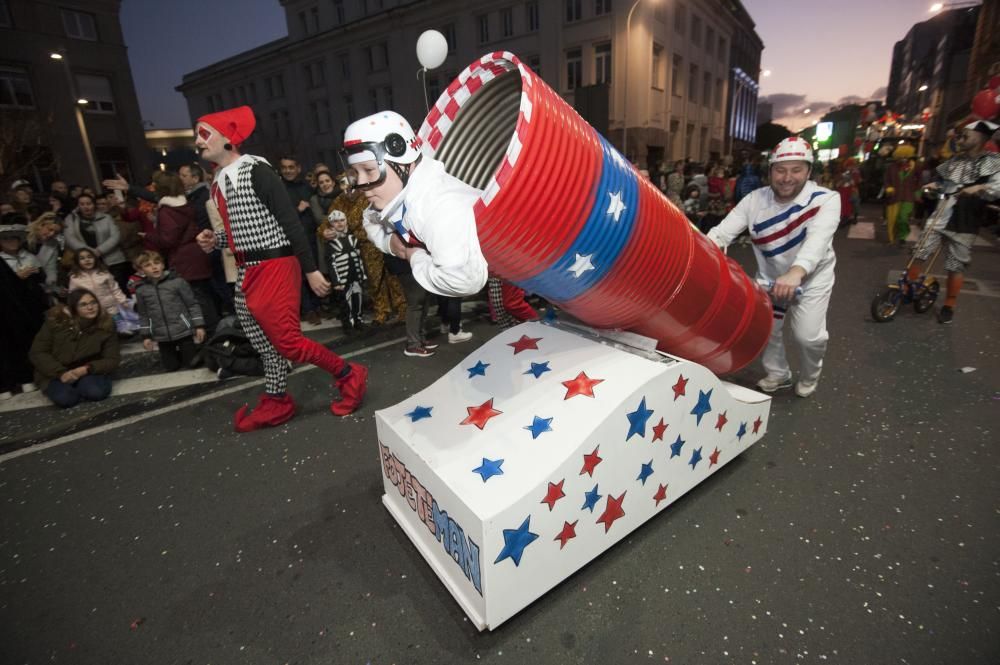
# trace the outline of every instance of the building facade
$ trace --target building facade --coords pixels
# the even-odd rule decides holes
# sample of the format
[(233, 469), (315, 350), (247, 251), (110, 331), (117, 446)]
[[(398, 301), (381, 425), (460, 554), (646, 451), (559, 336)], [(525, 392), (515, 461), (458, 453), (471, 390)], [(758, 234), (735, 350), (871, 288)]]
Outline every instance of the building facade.
[[(93, 163), (98, 180), (118, 172), (128, 176), (148, 173), (151, 165), (143, 133), (141, 116), (119, 19), (120, 0), (0, 0), (0, 116), (4, 125), (20, 128), (19, 147), (4, 155), (5, 169), (20, 172), (0, 174), (0, 178), (25, 177), (41, 190), (57, 177), (69, 182), (99, 187), (89, 164)], [(62, 59), (52, 59), (53, 52)]]
[[(640, 165), (654, 167), (657, 163), (687, 157), (703, 161), (722, 154), (727, 144), (727, 114), (734, 32), (747, 29), (748, 15), (737, 0), (642, 0), (628, 21), (632, 3), (621, 0), (458, 1), (454, 0), (281, 0), (286, 14), (288, 36), (185, 75), (178, 90), (186, 96), (192, 121), (204, 113), (248, 103), (258, 117), (258, 129), (247, 148), (275, 157), (289, 151), (307, 163), (318, 161), (334, 166), (344, 127), (353, 120), (380, 109), (393, 108), (418, 127), (427, 111), (415, 54), (416, 39), (424, 30), (437, 29), (445, 35), (450, 50), (443, 65), (426, 75), (427, 97), (432, 102), (463, 68), (484, 53), (503, 49), (515, 53), (573, 106), (593, 86), (606, 86), (608, 97), (607, 138)], [(626, 117), (628, 146), (624, 146)], [(751, 113), (749, 104), (739, 112)]]

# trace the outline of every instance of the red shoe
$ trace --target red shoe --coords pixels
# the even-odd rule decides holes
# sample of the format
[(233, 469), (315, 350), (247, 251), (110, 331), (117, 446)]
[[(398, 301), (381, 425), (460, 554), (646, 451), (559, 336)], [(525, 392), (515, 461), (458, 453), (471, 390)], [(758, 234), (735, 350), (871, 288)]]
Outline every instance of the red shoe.
[(336, 380), (335, 384), (341, 395), (341, 400), (332, 402), (330, 409), (333, 414), (339, 416), (346, 416), (358, 409), (362, 402), (367, 389), (368, 369), (364, 366), (353, 362), (349, 364), (350, 372), (347, 376)]
[(272, 427), (280, 425), (290, 420), (295, 414), (295, 405), (290, 395), (286, 394), (280, 397), (264, 393), (259, 397), (258, 402), (253, 411), (247, 414), (248, 406), (245, 405), (238, 410), (234, 416), (234, 427), (237, 432), (245, 433), (267, 427)]

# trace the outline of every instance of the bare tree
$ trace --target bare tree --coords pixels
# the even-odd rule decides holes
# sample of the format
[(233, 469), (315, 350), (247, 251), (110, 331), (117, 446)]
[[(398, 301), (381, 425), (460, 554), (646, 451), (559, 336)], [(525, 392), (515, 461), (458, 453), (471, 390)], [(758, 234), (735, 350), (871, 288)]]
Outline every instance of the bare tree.
[(14, 109), (1, 109), (0, 114), (0, 191), (6, 191), (14, 180), (26, 176), (31, 176), (39, 171), (58, 169), (57, 161), (46, 142), (53, 122), (51, 114), (43, 115), (35, 111), (26, 111)]

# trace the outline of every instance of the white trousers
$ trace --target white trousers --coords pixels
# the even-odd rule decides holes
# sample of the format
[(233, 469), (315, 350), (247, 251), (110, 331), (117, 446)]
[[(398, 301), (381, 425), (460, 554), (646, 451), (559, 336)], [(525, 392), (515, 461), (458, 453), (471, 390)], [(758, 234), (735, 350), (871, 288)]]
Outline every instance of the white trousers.
[(833, 265), (822, 268), (820, 273), (812, 275), (803, 293), (785, 307), (775, 305), (773, 326), (767, 346), (762, 357), (763, 366), (769, 376), (791, 378), (791, 372), (787, 359), (783, 334), (787, 326), (792, 336), (788, 344), (797, 348), (800, 355), (800, 369), (799, 380), (807, 382), (817, 381), (821, 373), (829, 336), (826, 325), (826, 316), (833, 285)]

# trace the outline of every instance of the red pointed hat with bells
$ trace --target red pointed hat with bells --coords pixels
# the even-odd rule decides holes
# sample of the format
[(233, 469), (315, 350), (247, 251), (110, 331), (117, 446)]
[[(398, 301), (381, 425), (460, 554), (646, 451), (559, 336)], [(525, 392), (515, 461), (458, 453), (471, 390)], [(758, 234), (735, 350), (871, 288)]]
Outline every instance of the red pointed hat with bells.
[(206, 114), (197, 119), (197, 123), (203, 123), (212, 127), (220, 133), (234, 146), (238, 146), (250, 136), (256, 125), (256, 120), (251, 108), (247, 106), (241, 106), (214, 113)]

